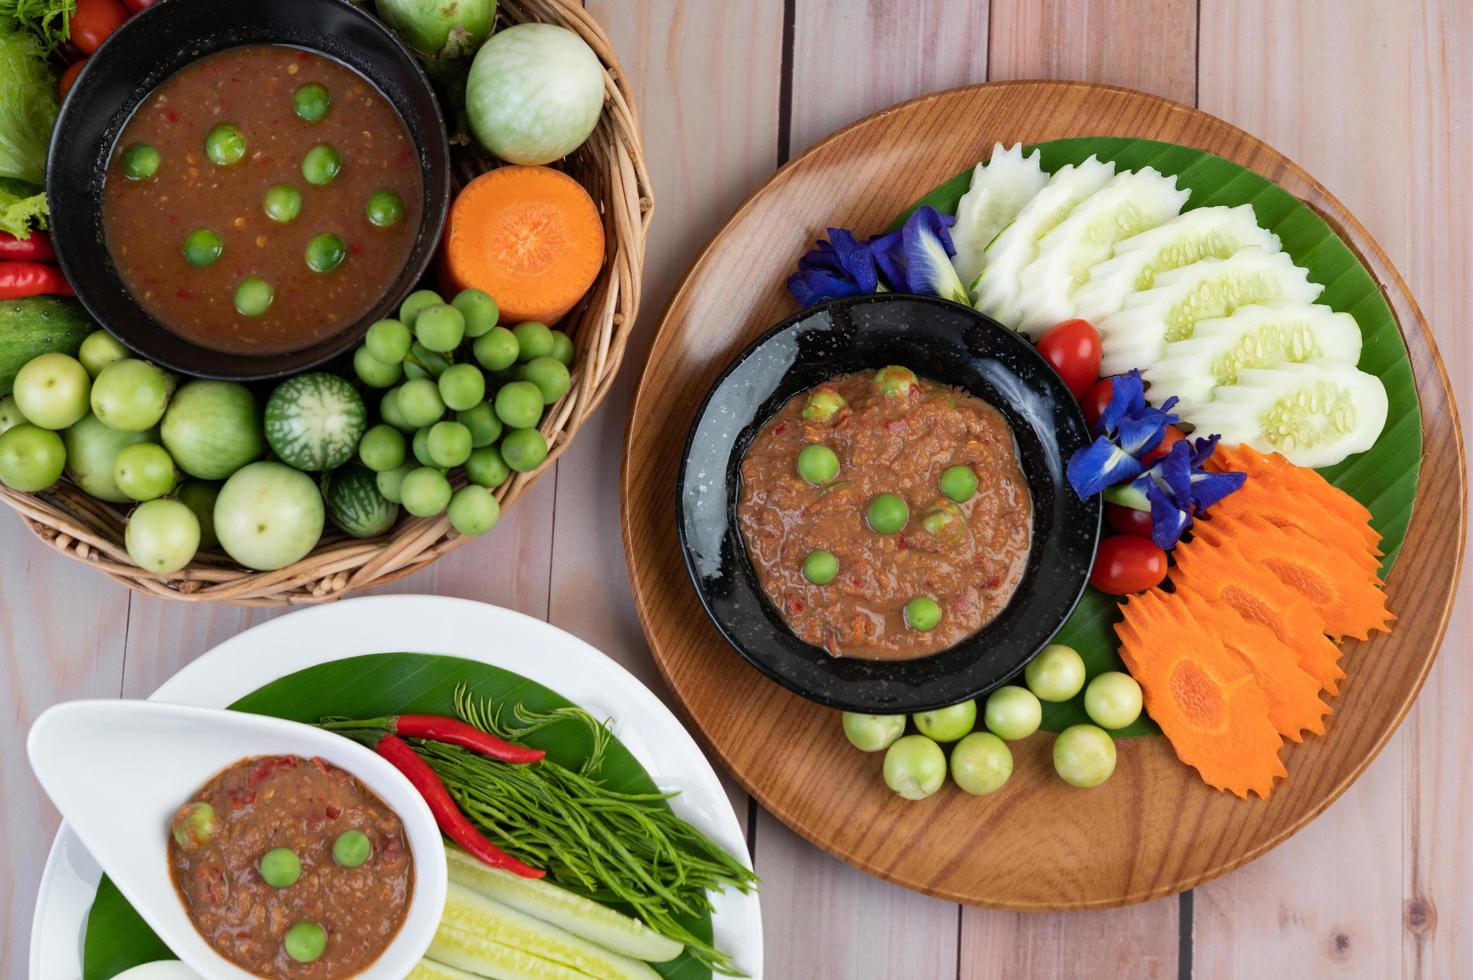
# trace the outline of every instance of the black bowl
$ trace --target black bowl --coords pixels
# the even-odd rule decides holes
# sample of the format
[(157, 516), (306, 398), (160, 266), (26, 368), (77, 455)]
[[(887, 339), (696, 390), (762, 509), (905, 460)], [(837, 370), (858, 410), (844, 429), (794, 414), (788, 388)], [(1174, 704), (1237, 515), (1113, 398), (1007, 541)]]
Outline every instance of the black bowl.
[[(1089, 441), (1087, 422), (1059, 376), (1023, 338), (973, 309), (931, 297), (884, 294), (838, 300), (806, 310), (765, 332), (723, 373), (702, 405), (687, 440), (677, 486), (678, 528), (683, 555), (703, 606), (727, 640), (760, 671), (809, 700), (847, 710), (885, 714), (929, 710), (982, 694), (1013, 676), (1053, 637), (1074, 609), (1086, 585), (1100, 530), (1100, 498), (1080, 499), (1067, 484), (1064, 465), (1072, 452)], [(997, 407), (1012, 428), (1034, 506), (1033, 543), (1023, 579), (1005, 611), (980, 631), (940, 653), (909, 660), (838, 659), (796, 637), (761, 589), (736, 522), (740, 462), (760, 429), (792, 396), (830, 378), (889, 364), (905, 365), (922, 377), (965, 390)]]
[[(51, 235), (61, 267), (90, 315), (140, 355), (180, 372), (212, 378), (256, 379), (280, 376), (319, 364), (348, 349), (374, 321), (389, 314), (422, 276), (432, 258), (447, 212), (450, 186), (448, 143), (444, 122), (428, 79), (410, 52), (374, 17), (344, 0), (167, 0), (127, 20), (88, 60), (61, 108), (49, 150), (46, 189), (51, 211)], [(161, 82), (191, 62), (229, 47), (264, 42), (307, 48), (350, 66), (379, 89), (402, 116), (421, 155), (424, 195), (421, 226), (409, 260), (394, 282), (385, 284), (382, 300), (359, 322), (310, 346), (276, 355), (229, 354), (197, 345), (162, 327), (140, 308), (119, 277), (103, 241), (101, 194), (114, 143), (131, 114)]]

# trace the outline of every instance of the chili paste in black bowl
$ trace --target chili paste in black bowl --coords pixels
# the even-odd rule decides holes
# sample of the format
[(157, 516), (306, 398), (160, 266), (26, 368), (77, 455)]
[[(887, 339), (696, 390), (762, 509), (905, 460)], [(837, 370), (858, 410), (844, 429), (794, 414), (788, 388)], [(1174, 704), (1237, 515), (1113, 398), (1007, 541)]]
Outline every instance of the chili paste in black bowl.
[[(742, 352), (716, 383), (700, 409), (687, 440), (677, 486), (677, 521), (683, 556), (704, 609), (738, 652), (766, 675), (806, 698), (837, 708), (872, 713), (902, 713), (946, 706), (986, 692), (1015, 675), (1062, 627), (1086, 586), (1100, 530), (1099, 498), (1080, 500), (1067, 485), (1064, 467), (1071, 453), (1088, 443), (1088, 427), (1076, 402), (1056, 373), (1025, 339), (973, 309), (931, 297), (882, 294), (842, 299), (811, 308), (773, 327)], [(761, 575), (739, 520), (744, 460), (756, 439), (791, 400), (833, 380), (894, 366), (912, 370), (931, 397), (945, 397), (946, 388), (981, 400), (1001, 414), (1012, 433), (1017, 464), (1027, 485), (1029, 542), (1021, 577), (979, 629), (938, 652), (875, 660), (875, 652), (847, 655), (841, 644), (816, 645), (802, 640), (761, 582), (773, 583), (770, 556)], [(922, 539), (921, 520), (935, 514), (913, 491), (909, 521)], [(864, 502), (854, 499), (853, 535), (878, 533), (866, 520)], [(906, 628), (898, 609), (882, 617), (888, 628)], [(783, 561), (802, 561), (802, 556), (785, 554)]]

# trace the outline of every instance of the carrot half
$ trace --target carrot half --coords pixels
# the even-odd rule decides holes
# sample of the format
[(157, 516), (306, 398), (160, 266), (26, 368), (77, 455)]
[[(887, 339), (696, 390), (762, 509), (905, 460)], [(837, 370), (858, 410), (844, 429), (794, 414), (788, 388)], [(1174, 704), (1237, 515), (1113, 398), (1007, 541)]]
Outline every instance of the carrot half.
[(1324, 633), (1324, 621), (1303, 596), (1286, 585), (1256, 559), (1250, 560), (1234, 543), (1223, 541), (1210, 543), (1199, 536), (1180, 545), (1173, 552), (1176, 564), (1170, 575), (1175, 585), (1193, 590), (1211, 602), (1221, 603), (1232, 609), (1244, 620), (1266, 626), (1286, 645), (1295, 651), (1300, 667), (1332, 695), (1338, 692), (1338, 682), (1346, 675), (1338, 665), (1339, 649)]
[(1269, 700), (1247, 666), (1229, 652), (1215, 633), (1203, 630), (1175, 595), (1155, 590), (1132, 597), (1122, 605), (1123, 620), (1116, 625), (1121, 657), (1142, 688), (1147, 712), (1158, 723), (1180, 760), (1193, 767), (1207, 784), (1246, 799), (1250, 791), (1267, 798), (1276, 779), (1287, 774), (1278, 754), (1283, 742), (1269, 718)]
[(451, 208), (442, 245), (439, 268), (442, 288), (449, 294), (469, 287), (484, 290), (497, 301), (502, 321), (554, 323), (568, 313), (593, 284), (604, 261), (605, 236), (598, 207), (585, 189), (569, 175), (547, 167), (505, 166), (478, 176), (459, 193)]
[(1282, 582), (1304, 596), (1322, 619), (1325, 632), (1338, 641), (1347, 636), (1365, 640), (1373, 629), (1388, 633), (1395, 618), (1387, 609), (1379, 578), (1362, 570), (1344, 557), (1343, 552), (1296, 527), (1280, 527), (1256, 515), (1232, 516), (1216, 515), (1212, 521), (1204, 522), (1195, 532), (1203, 540), (1216, 546), (1232, 540), (1247, 554), (1268, 568)]

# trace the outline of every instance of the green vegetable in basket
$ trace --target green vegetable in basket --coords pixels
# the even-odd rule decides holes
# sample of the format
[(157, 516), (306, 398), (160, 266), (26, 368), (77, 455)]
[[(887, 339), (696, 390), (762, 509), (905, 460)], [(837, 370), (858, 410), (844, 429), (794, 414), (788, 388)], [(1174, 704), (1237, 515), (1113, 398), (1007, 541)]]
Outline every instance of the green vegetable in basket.
[(443, 0), (377, 0), (375, 5), (379, 18), (387, 24), (413, 49), (423, 55), (434, 58), (461, 58), (473, 53), (492, 31), (496, 13), (496, 0), (460, 0), (448, 3)]
[(480, 48), (471, 67), (466, 87), (466, 111), (475, 139), (497, 156), (511, 163), (535, 165), (555, 161), (577, 150), (592, 132), (603, 109), (604, 74), (597, 56), (579, 36), (566, 28), (544, 23), (523, 23), (501, 30)]

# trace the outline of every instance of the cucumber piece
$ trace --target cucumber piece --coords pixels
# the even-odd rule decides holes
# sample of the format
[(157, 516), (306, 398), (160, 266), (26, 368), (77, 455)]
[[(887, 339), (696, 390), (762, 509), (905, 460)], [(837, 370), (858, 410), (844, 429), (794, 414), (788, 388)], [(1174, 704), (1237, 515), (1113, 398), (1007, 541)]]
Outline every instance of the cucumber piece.
[(376, 475), (361, 465), (349, 464), (329, 473), (324, 479), (324, 494), (328, 516), (334, 525), (351, 536), (358, 538), (370, 538), (386, 533), (397, 522), (401, 506), (387, 500), (378, 489)]
[(1245, 443), (1264, 453), (1280, 452), (1296, 465), (1316, 468), (1330, 466), (1371, 447), (1383, 429), (1387, 414), (1387, 397), (1380, 379), (1348, 365), (1323, 361), (1300, 364), (1285, 364), (1273, 369), (1247, 369), (1239, 371), (1236, 384), (1218, 388), (1213, 400), (1199, 409), (1193, 419), (1199, 433), (1220, 433), (1225, 444)]
[(1227, 317), (1198, 321), (1191, 339), (1168, 343), (1165, 357), (1142, 373), (1151, 386), (1148, 396), (1156, 404), (1172, 393), (1179, 397), (1178, 413), (1188, 418), (1193, 410), (1211, 399), (1215, 387), (1236, 384), (1239, 371), (1316, 360), (1354, 365), (1359, 361), (1362, 339), (1358, 324), (1349, 314), (1336, 312), (1325, 306), (1285, 302), (1240, 307)]
[(617, 953), (644, 961), (665, 962), (680, 956), (683, 945), (655, 932), (642, 922), (544, 880), (527, 878), (488, 866), (460, 850), (448, 847), (446, 853), (451, 881)]
[(1132, 483), (1127, 484), (1119, 484), (1109, 487), (1102, 491), (1102, 496), (1105, 502), (1141, 511), (1150, 511), (1150, 503), (1144, 492), (1136, 488)]
[(488, 977), (592, 977), (604, 980), (657, 980), (658, 975), (644, 963), (601, 948), (562, 929), (514, 909), (455, 882), (449, 882), (442, 920), (427, 955), (430, 959)]
[(1093, 156), (1078, 165), (1065, 165), (1053, 174), (1048, 183), (1022, 209), (1011, 223), (1000, 231), (985, 250), (985, 262), (980, 276), (972, 286), (974, 307), (1009, 326), (1015, 326), (1014, 309), (1019, 289), (1019, 273), (1037, 254), (1039, 240), (1066, 218), (1075, 206), (1103, 187), (1114, 175), (1114, 164), (1102, 162)]
[(1013, 221), (1019, 212), (1048, 182), (1049, 178), (1040, 165), (1041, 153), (1037, 150), (1025, 157), (1020, 143), (1006, 149), (998, 142), (987, 162), (976, 164), (969, 187), (958, 203), (956, 211), (957, 220), (950, 233), (956, 250), (952, 262), (962, 282), (970, 284), (979, 276), (985, 263), (985, 250), (1001, 229)]
[(1279, 252), (1279, 237), (1259, 227), (1252, 205), (1245, 204), (1236, 207), (1216, 206), (1191, 210), (1157, 227), (1116, 243), (1113, 257), (1092, 268), (1088, 279), (1073, 295), (1077, 315), (1096, 322), (1120, 310), (1131, 294), (1151, 288), (1160, 273), (1192, 264), (1206, 258), (1226, 259), (1244, 247), (1257, 246), (1268, 252)]
[(16, 374), (29, 361), (42, 354), (55, 352), (75, 356), (84, 340), (96, 327), (76, 300), (62, 297), (38, 296), (0, 302), (0, 397), (11, 392)]
[(409, 973), (405, 980), (482, 980), (475, 975), (429, 959), (423, 959)]
[(1249, 246), (1226, 259), (1204, 259), (1187, 266), (1159, 274), (1152, 288), (1132, 295), (1120, 311), (1096, 323), (1102, 342), (1102, 376), (1151, 367), (1165, 356), (1167, 343), (1192, 338), (1197, 321), (1229, 315), (1240, 306), (1283, 300), (1311, 304), (1324, 287), (1308, 280), (1306, 271), (1294, 265), (1287, 254)]
[(1148, 166), (1139, 171), (1127, 171), (1116, 175), (1107, 185), (1076, 206), (1063, 221), (1040, 240), (1037, 256), (1020, 272), (1017, 305), (1020, 330), (1036, 341), (1051, 327), (1075, 315), (1074, 291), (1088, 280), (1092, 269), (1112, 256), (1116, 243), (1154, 228), (1179, 215), (1191, 191), (1177, 188), (1175, 176), (1168, 178)]
[(315, 372), (292, 377), (278, 385), (269, 398), (265, 410), (265, 437), (272, 450), (283, 461), (297, 469), (312, 472), (329, 470), (344, 464), (355, 455), (358, 442), (366, 428), (367, 415), (362, 397), (346, 380), (333, 374)]

